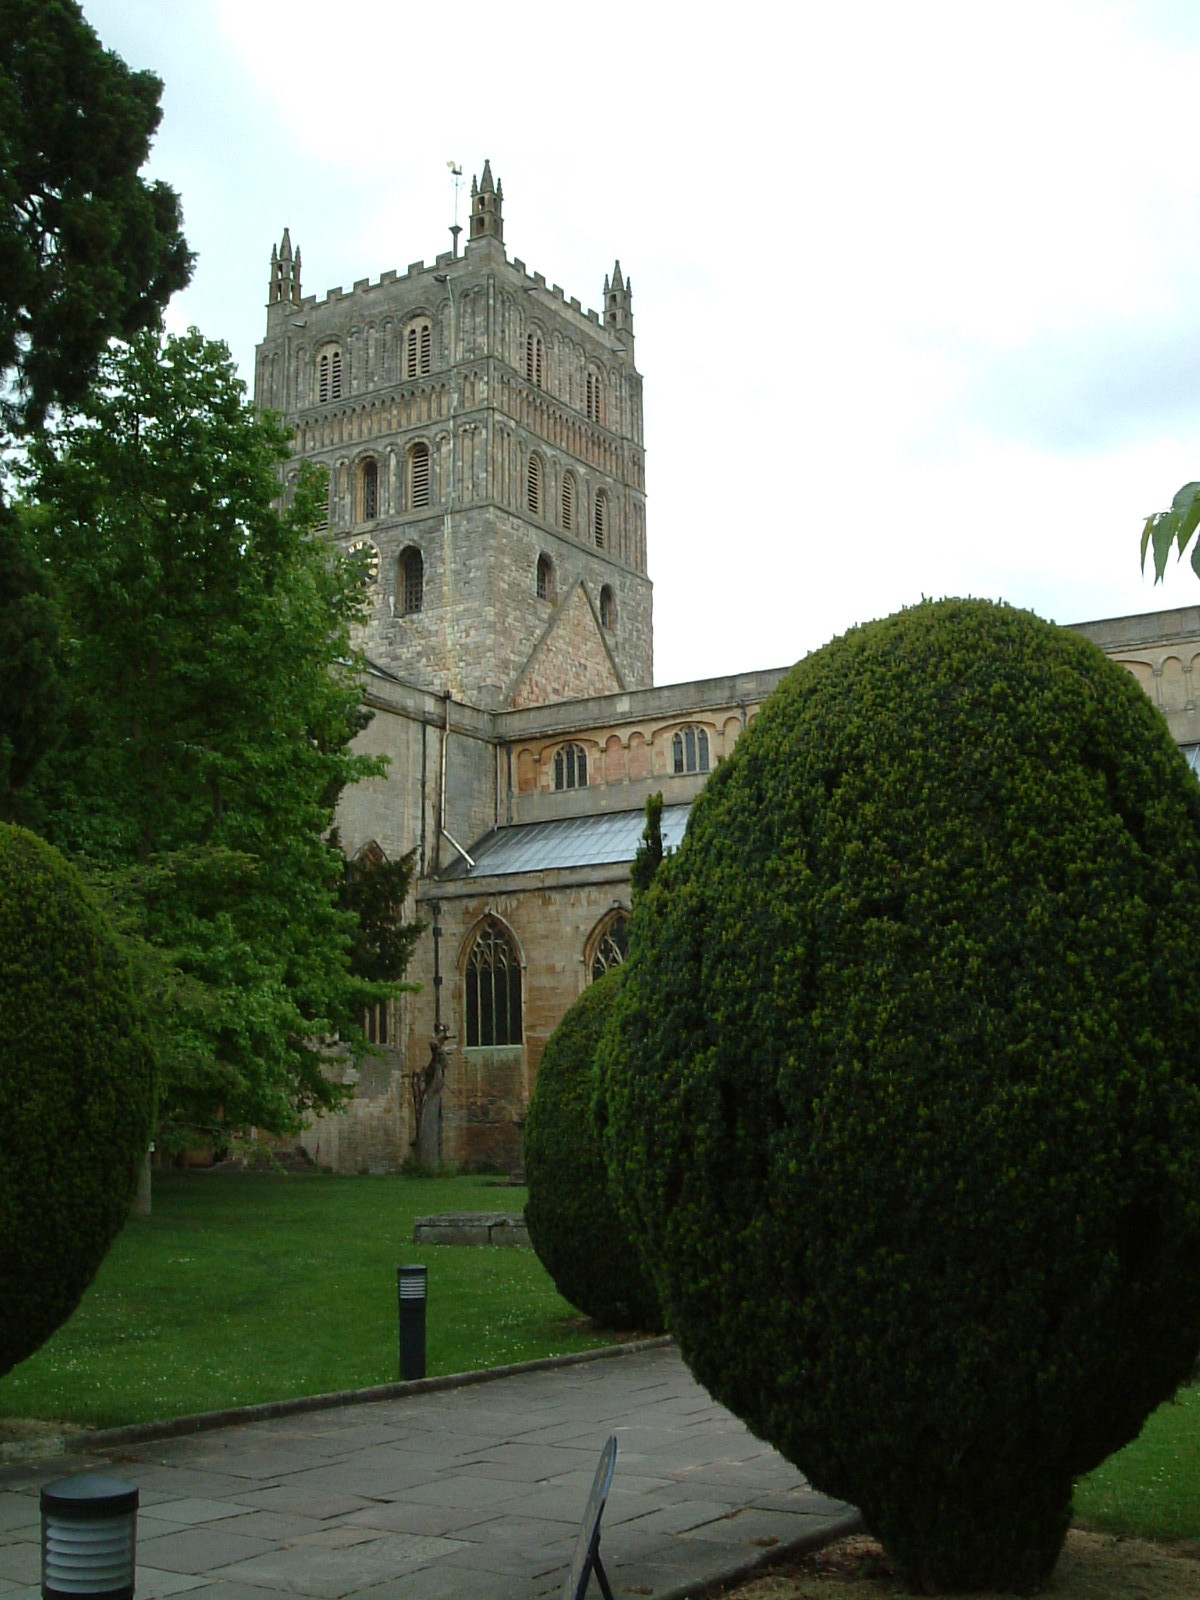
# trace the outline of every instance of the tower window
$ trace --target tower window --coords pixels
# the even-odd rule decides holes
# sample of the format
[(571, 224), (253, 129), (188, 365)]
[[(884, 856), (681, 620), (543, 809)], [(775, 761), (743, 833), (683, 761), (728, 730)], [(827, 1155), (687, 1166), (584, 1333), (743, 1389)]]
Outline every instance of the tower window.
[(544, 387), (544, 346), (542, 337), (539, 333), (531, 331), (527, 336), (526, 347), (526, 380), (538, 388)]
[(378, 464), (373, 458), (368, 458), (363, 464), (361, 470), (361, 520), (374, 520), (378, 515)]
[(587, 787), (587, 756), (584, 748), (576, 744), (567, 744), (556, 752), (554, 765), (555, 791)]
[(318, 360), (317, 371), (317, 401), (322, 404), (342, 397), (342, 357), (340, 349), (333, 347), (322, 352)]
[(709, 771), (709, 746), (706, 729), (694, 726), (688, 726), (675, 733), (673, 740), (673, 770), (675, 774)]
[(522, 1043), (522, 994), (520, 962), (514, 944), (501, 924), (493, 918), (488, 918), (471, 946), (466, 965), (466, 1043), (468, 1047), (518, 1044)]
[(330, 367), (330, 398), (335, 400), (342, 398), (342, 355), (340, 350), (336, 349), (332, 352)]
[(553, 596), (553, 565), (550, 558), (543, 554), (538, 557), (536, 580), (536, 588), (537, 598), (541, 600), (550, 600)]
[(575, 502), (576, 494), (575, 481), (572, 474), (568, 473), (563, 476), (561, 494), (561, 524), (564, 530), (569, 531), (573, 529), (575, 521)]
[(400, 564), (401, 613), (405, 616), (419, 614), (423, 608), (423, 559), (420, 551), (414, 547), (410, 547), (401, 554)]
[(608, 497), (604, 490), (600, 490), (596, 493), (593, 510), (593, 534), (596, 547), (601, 550), (606, 546), (608, 530)]
[(588, 371), (586, 378), (586, 414), (589, 420), (601, 422), (601, 382), (598, 374), (593, 371)]
[(602, 626), (606, 629), (611, 630), (616, 626), (616, 604), (614, 592), (609, 585), (604, 585), (600, 592), (600, 618)]
[(404, 341), (405, 376), (410, 379), (431, 373), (432, 326), (428, 319), (420, 319), (409, 324), (405, 332)]
[(408, 459), (409, 471), (409, 508), (428, 507), (431, 503), (430, 486), (430, 452), (428, 444), (422, 441), (411, 446)]
[(531, 453), (528, 460), (527, 471), (527, 505), (530, 512), (540, 516), (542, 508), (542, 465), (540, 457), (535, 453)]

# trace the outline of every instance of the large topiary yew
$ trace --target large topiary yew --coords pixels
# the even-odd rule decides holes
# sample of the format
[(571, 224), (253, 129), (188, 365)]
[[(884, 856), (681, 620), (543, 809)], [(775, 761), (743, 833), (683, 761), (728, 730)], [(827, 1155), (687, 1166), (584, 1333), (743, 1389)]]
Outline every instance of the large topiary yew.
[(612, 1197), (595, 1119), (597, 1046), (617, 993), (623, 968), (617, 968), (589, 986), (560, 1022), (545, 1047), (527, 1117), (523, 1145), (528, 1196), (525, 1217), (533, 1247), (561, 1294), (574, 1305), (607, 1327), (660, 1332), (663, 1319), (657, 1295)]
[(116, 940), (76, 873), (59, 853), (24, 829), (0, 824), (0, 1195), (0, 1376), (33, 1352), (71, 1314), (127, 1216), (153, 1115), (153, 1062), (131, 980)]
[(684, 843), (634, 909), (630, 960), (607, 1042), (607, 1155), (622, 1197), (641, 1217), (669, 1322), (698, 1378), (827, 1493), (852, 1501), (917, 1588), (1027, 1590), (1046, 1580), (1065, 1536), (1074, 1480), (1128, 1441), (1193, 1368), (1200, 1333), (1200, 789), (1144, 692), (1088, 642), (1020, 612), (981, 602), (928, 603), (847, 634), (798, 665), (697, 800)]

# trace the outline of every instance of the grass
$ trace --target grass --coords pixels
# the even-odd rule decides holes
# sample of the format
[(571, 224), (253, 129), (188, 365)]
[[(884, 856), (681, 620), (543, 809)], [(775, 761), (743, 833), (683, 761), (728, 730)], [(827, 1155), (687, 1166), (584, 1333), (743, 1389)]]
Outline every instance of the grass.
[(1181, 1391), (1175, 1400), (1163, 1405), (1149, 1418), (1138, 1438), (1077, 1484), (1074, 1505), (1075, 1521), (1083, 1526), (1113, 1534), (1157, 1540), (1200, 1539), (1200, 1384)]
[(422, 1262), (429, 1268), (427, 1359), (430, 1376), (579, 1351), (608, 1341), (560, 1297), (532, 1251), (510, 1249), (413, 1245), (413, 1221), (418, 1215), (457, 1210), (521, 1211), (526, 1191), (500, 1187), (488, 1179), (167, 1174), (156, 1178), (152, 1218), (128, 1222), (74, 1316), (34, 1355), (0, 1380), (0, 1417), (39, 1417), (95, 1427), (163, 1419), (205, 1410), (394, 1381), (398, 1376), (397, 1265)]

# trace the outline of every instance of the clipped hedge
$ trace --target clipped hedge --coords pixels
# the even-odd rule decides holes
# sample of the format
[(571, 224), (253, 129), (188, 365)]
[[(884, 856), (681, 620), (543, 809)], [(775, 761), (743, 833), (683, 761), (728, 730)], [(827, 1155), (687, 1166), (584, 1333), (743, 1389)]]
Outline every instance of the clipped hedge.
[(0, 824), (0, 1195), (0, 1376), (33, 1352), (72, 1312), (126, 1218), (150, 1132), (153, 1109), (153, 1062), (129, 976), (113, 935), (72, 867), (52, 848), (26, 830)]
[(528, 1193), (525, 1215), (531, 1243), (563, 1297), (603, 1325), (622, 1330), (662, 1331), (662, 1316), (658, 1298), (613, 1202), (594, 1116), (597, 1088), (595, 1061), (598, 1042), (615, 1000), (623, 969), (618, 967), (591, 985), (561, 1021), (543, 1051), (524, 1132), (524, 1162)]
[(1031, 1590), (1052, 1570), (1069, 1520), (1073, 1480), (1127, 1442), (1192, 1369), (1200, 1342), (1200, 791), (1144, 692), (1090, 643), (1021, 612), (980, 602), (926, 603), (837, 639), (793, 670), (696, 801), (685, 840), (634, 909), (629, 960), (607, 1047), (607, 1157), (620, 1194), (641, 1214), (668, 1320), (698, 1378), (827, 1493), (852, 1502), (916, 1588)]

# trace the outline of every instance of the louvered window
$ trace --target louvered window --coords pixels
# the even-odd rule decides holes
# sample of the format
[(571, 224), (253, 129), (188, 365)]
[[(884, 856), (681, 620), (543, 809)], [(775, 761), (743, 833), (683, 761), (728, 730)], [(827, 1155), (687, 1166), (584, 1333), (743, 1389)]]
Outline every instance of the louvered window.
[(561, 524), (564, 530), (570, 531), (574, 527), (575, 513), (575, 484), (573, 476), (566, 474), (563, 479), (561, 495)]
[(602, 491), (598, 491), (595, 498), (593, 513), (593, 534), (596, 547), (602, 549), (606, 544), (608, 528), (608, 504), (607, 495)]
[(526, 350), (526, 380), (540, 389), (544, 386), (544, 347), (542, 338), (539, 334), (531, 332), (527, 335)]
[(401, 607), (403, 616), (419, 614), (423, 607), (423, 559), (419, 550), (410, 547), (402, 554), (400, 564), (401, 588)]
[(490, 918), (472, 945), (466, 968), (466, 1043), (468, 1047), (518, 1044), (522, 1042), (522, 995), (521, 970), (517, 952), (502, 926)]
[(530, 512), (540, 516), (542, 501), (542, 466), (540, 458), (535, 452), (530, 454), (527, 469), (527, 505)]
[(409, 455), (409, 499), (410, 509), (430, 506), (430, 452), (427, 444), (420, 442), (413, 446)]
[(554, 767), (556, 791), (583, 787), (587, 786), (587, 759), (586, 752), (582, 746), (575, 744), (567, 744), (556, 751)]
[(342, 398), (342, 356), (340, 350), (333, 350), (330, 361), (330, 398), (335, 400)]
[(597, 422), (601, 421), (600, 410), (600, 397), (601, 393), (599, 377), (596, 373), (589, 371), (586, 380), (586, 414), (589, 419)]
[(330, 359), (327, 352), (320, 356), (318, 371), (318, 403), (326, 403), (329, 398), (329, 377)]
[(709, 746), (706, 729), (690, 726), (675, 733), (673, 740), (673, 770), (677, 774), (709, 771)]
[(432, 324), (426, 319), (409, 324), (405, 338), (405, 377), (412, 378), (431, 373), (432, 336)]

